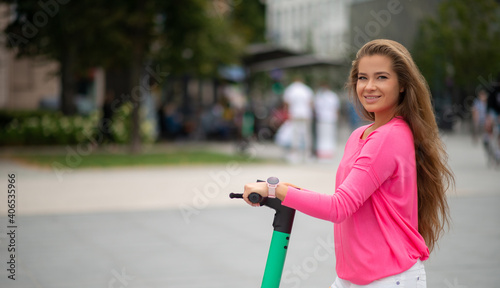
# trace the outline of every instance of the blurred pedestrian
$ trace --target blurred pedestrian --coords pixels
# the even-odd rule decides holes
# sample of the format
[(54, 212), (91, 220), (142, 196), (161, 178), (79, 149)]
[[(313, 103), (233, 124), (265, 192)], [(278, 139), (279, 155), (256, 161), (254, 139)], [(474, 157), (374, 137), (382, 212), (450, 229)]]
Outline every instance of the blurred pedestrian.
[(347, 111), (349, 123), (349, 125), (351, 132), (363, 125), (367, 124), (367, 122), (363, 121), (360, 116), (356, 110), (356, 108), (352, 102), (351, 101), (347, 101)]
[(493, 164), (496, 166), (500, 165), (500, 74), (499, 74), (496, 82), (492, 84), (492, 88), (488, 96), (487, 105), (487, 109), (486, 130), (488, 134), (487, 142), (485, 145), (488, 155), (488, 164)]
[(314, 109), (316, 117), (316, 154), (319, 160), (331, 160), (334, 156), (336, 148), (336, 140), (338, 115), (340, 106), (339, 98), (336, 93), (333, 92), (326, 83), (323, 83), (317, 91), (314, 100)]
[(115, 99), (113, 91), (107, 91), (105, 94), (104, 101), (102, 107), (102, 117), (100, 120), (99, 131), (102, 135), (103, 141), (99, 144), (115, 143), (115, 138), (112, 131), (112, 127), (114, 111), (116, 109), (114, 106), (114, 99)]
[(472, 111), (473, 129), (472, 128), (473, 136), (473, 143), (477, 143), (480, 137), (485, 141), (484, 137), (486, 120), (487, 116), (487, 106), (488, 94), (486, 90), (480, 90), (476, 98), (473, 103)]
[(447, 156), (440, 138), (431, 102), (431, 96), (425, 80), (419, 71), (407, 49), (397, 42), (389, 40), (373, 40), (362, 47), (353, 62), (348, 84), (353, 100), (362, 110), (363, 116), (374, 123), (355, 129), (347, 141), (343, 157), (337, 170), (334, 194), (317, 193), (283, 182), (270, 186), (265, 182), (245, 184), (243, 198), (251, 205), (258, 206), (248, 201), (248, 195), (253, 192), (258, 193), (264, 197), (277, 197), (285, 205), (317, 218), (334, 222), (335, 252), (337, 277), (331, 288), (360, 287), (373, 288), (426, 287), (426, 277), (423, 261), (427, 260), (449, 218), (449, 210), (445, 193), (449, 185), (454, 183), (454, 177), (446, 162)]
[(495, 118), (495, 122), (499, 122), (496, 120), (500, 115), (500, 73), (497, 80), (497, 82), (493, 83), (491, 88), (492, 88), (488, 97), (487, 105), (488, 113), (491, 117)]
[(183, 133), (183, 116), (176, 103), (169, 103), (164, 105), (163, 109), (165, 133), (167, 139), (175, 139)]
[(314, 93), (312, 89), (303, 83), (301, 77), (295, 77), (293, 82), (284, 90), (284, 102), (286, 103), (292, 132), (291, 152), (288, 159), (290, 162), (294, 163), (306, 161), (310, 159), (312, 152), (312, 133), (311, 128), (313, 112), (312, 110)]
[(289, 116), (286, 103), (281, 102), (276, 109), (273, 110), (270, 121), (269, 126), (275, 132), (274, 136), (274, 140), (277, 145), (282, 147), (284, 152), (284, 156), (287, 157), (291, 146), (292, 140), (292, 130), (291, 123), (289, 120)]

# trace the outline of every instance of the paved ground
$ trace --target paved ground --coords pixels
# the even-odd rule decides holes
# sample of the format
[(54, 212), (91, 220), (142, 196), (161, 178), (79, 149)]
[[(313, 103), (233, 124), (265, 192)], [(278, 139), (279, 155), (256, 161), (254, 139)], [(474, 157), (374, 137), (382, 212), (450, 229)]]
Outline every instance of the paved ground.
[[(227, 193), (239, 191), (244, 183), (272, 175), (314, 190), (328, 192), (334, 182), (336, 163), (311, 163), (301, 166), (280, 163), (265, 165), (249, 164), (245, 162), (206, 166), (182, 166), (162, 168), (108, 169), (75, 170), (70, 168), (72, 158), (68, 157), (67, 163), (60, 163), (58, 170), (29, 167), (6, 161), (0, 162), (0, 178), (5, 187), (0, 190), (0, 287), (88, 288), (93, 287), (180, 287), (259, 287), (272, 231), (271, 223), (274, 212), (266, 208), (252, 208), (237, 200), (228, 200)], [(444, 136), (457, 182), (457, 191), (449, 196), (454, 226), (440, 241), (440, 246), (426, 263), (429, 287), (461, 288), (500, 287), (500, 171), (486, 167), (481, 147), (472, 145), (468, 137), (458, 135)], [(281, 287), (329, 287), (335, 276), (331, 224), (297, 213)], [(15, 236), (16, 254), (16, 280), (9, 280), (8, 247), (11, 242), (6, 214), (7, 173), (16, 173), (18, 186)], [(273, 145), (251, 145), (253, 153), (248, 157), (279, 157), (282, 152)], [(217, 149), (232, 150), (232, 146), (218, 146)]]

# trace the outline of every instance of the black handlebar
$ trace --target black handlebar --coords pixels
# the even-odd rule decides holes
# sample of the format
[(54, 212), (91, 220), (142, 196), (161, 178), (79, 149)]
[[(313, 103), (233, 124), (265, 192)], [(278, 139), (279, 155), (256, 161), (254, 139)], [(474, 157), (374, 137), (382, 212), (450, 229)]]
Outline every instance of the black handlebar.
[[(274, 198), (262, 197), (259, 193), (251, 192), (248, 197), (250, 202), (255, 203), (260, 203), (261, 206), (266, 206), (275, 210), (276, 211), (273, 223), (274, 230), (285, 233), (291, 233), (292, 228), (295, 214), (295, 209), (290, 208), (281, 204), (281, 200)], [(242, 199), (244, 194), (238, 193), (230, 193), (229, 196), (231, 199), (238, 198)], [(261, 180), (257, 182), (262, 182)]]
[[(254, 192), (251, 192), (248, 197), (250, 202), (254, 203), (254, 204), (262, 202), (264, 198), (259, 194)], [(241, 193), (230, 193), (229, 197), (232, 199), (241, 199), (243, 198), (243, 194)]]

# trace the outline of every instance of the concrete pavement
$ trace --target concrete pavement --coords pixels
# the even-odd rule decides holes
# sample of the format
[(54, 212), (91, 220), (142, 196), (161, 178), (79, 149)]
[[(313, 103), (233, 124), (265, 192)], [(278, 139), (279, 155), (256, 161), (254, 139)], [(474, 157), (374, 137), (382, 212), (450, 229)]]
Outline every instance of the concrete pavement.
[[(312, 190), (328, 193), (333, 185), (340, 155), (334, 163), (310, 163), (300, 166), (283, 163), (265, 164), (250, 164), (243, 161), (217, 165), (104, 169), (67, 170), (41, 169), (4, 161), (0, 162), (0, 174), (5, 187), (0, 189), (0, 269), (0, 287), (232, 287), (259, 287), (272, 231), (271, 223), (274, 212), (266, 208), (252, 208), (237, 200), (228, 200), (227, 193), (241, 191), (242, 184), (272, 175)], [(440, 240), (440, 246), (426, 263), (429, 287), (461, 288), (468, 287), (500, 287), (500, 251), (500, 171), (486, 167), (483, 152), (480, 146), (473, 146), (469, 138), (462, 135), (444, 135), (457, 183), (456, 192), (450, 194), (450, 204), (453, 220), (452, 229)], [(313, 219), (298, 212), (294, 226), (281, 287), (328, 287), (335, 278), (332, 231), (332, 223)], [(11, 242), (6, 214), (7, 173), (15, 173), (18, 181), (15, 241), (16, 249), (16, 280), (9, 279), (8, 246)], [(253, 144), (250, 157), (281, 157), (280, 149), (270, 144)], [(232, 146), (219, 145), (213, 148), (231, 152)]]

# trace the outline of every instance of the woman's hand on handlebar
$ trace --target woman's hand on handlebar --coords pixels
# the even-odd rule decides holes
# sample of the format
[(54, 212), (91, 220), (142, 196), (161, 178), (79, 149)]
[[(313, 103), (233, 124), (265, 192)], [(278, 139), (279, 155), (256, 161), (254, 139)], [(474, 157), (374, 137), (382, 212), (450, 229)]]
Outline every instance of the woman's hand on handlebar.
[(255, 183), (249, 183), (244, 186), (244, 188), (243, 199), (250, 205), (256, 207), (260, 207), (260, 203), (254, 203), (250, 202), (248, 198), (249, 194), (253, 192), (259, 194), (263, 197), (267, 197), (268, 195), (268, 190), (267, 183), (265, 182), (257, 182)]
[[(263, 197), (268, 197), (268, 187), (266, 182), (257, 182), (255, 183), (247, 183), (244, 187), (243, 199), (250, 205), (255, 207), (259, 207), (261, 205), (258, 203), (256, 204), (249, 201), (248, 197), (250, 193), (254, 192), (257, 193)], [(285, 199), (289, 185), (300, 190), (301, 188), (289, 183), (279, 183), (276, 189), (276, 197), (282, 201)]]

